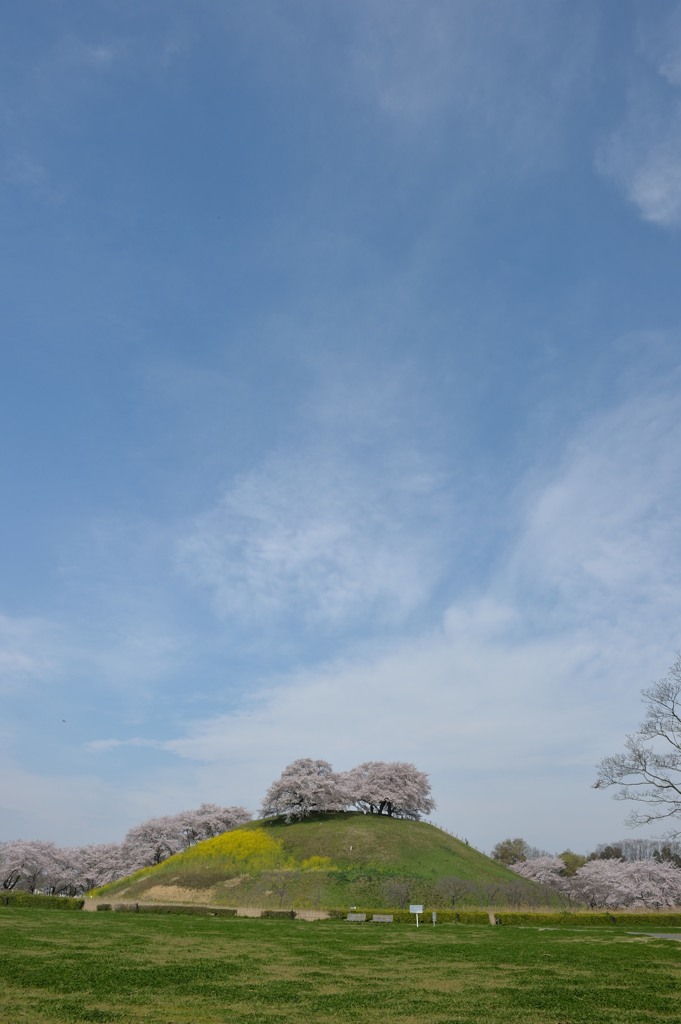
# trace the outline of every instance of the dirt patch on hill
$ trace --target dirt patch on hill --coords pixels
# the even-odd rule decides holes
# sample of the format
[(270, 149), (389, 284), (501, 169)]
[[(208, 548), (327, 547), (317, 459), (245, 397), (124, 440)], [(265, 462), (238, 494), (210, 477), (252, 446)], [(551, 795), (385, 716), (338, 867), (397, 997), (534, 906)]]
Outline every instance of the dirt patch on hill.
[(188, 903), (192, 904), (197, 903), (202, 904), (206, 904), (206, 890), (203, 891), (177, 885), (155, 885), (146, 890), (144, 894), (144, 902), (157, 903)]

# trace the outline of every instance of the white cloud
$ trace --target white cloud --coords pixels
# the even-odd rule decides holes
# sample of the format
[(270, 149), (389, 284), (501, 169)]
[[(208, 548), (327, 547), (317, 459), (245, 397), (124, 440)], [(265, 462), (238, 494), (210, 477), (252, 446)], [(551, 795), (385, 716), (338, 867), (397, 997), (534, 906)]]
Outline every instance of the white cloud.
[[(48, 774), (26, 770), (0, 753), (0, 772), (3, 778), (12, 782), (3, 787), (0, 797), (0, 813), (3, 825), (3, 837), (48, 839), (66, 845), (119, 839), (107, 821), (112, 800), (116, 799), (116, 785), (105, 783), (83, 772), (71, 774), (54, 771)], [(64, 810), (68, 804), (68, 815)]]
[(112, 64), (120, 53), (120, 47), (109, 45), (96, 45), (92, 46), (84, 46), (82, 50), (82, 54), (84, 62), (94, 67), (99, 68), (107, 67)]
[(124, 747), (151, 748), (160, 749), (164, 746), (161, 742), (137, 737), (134, 737), (124, 740), (113, 738), (88, 741), (84, 746), (86, 750), (95, 753), (107, 753)]
[(184, 652), (184, 639), (179, 633), (171, 634), (169, 625), (153, 621), (153, 613), (147, 618), (143, 613), (140, 621), (110, 622), (106, 624), (99, 622), (87, 642), (73, 652), (72, 660), (83, 674), (89, 674), (98, 685), (104, 684), (112, 689), (135, 691), (139, 693), (150, 692), (179, 664)]
[(7, 184), (24, 189), (37, 198), (52, 203), (61, 203), (64, 198), (63, 192), (56, 188), (50, 178), (49, 173), (44, 163), (22, 150), (17, 150), (7, 157), (0, 166), (0, 181)]
[[(618, 748), (640, 719), (639, 689), (665, 670), (677, 646), (681, 612), (681, 524), (679, 520), (681, 467), (681, 402), (671, 380), (668, 390), (631, 399), (587, 424), (548, 478), (528, 494), (526, 516), (510, 555), (478, 598), (462, 599), (446, 610), (440, 627), (391, 643), (389, 650), (367, 652), (286, 676), (276, 687), (263, 686), (240, 710), (191, 724), (184, 734), (163, 743), (164, 749), (185, 759), (204, 788), (224, 779), (232, 799), (256, 805), (265, 788), (287, 762), (298, 756), (325, 756), (342, 769), (368, 757), (411, 759), (430, 772), (440, 807), (434, 818), (486, 848), (505, 834), (523, 834), (545, 847), (584, 846), (621, 833), (622, 807), (589, 789), (597, 759)], [(307, 573), (307, 555), (290, 563), (277, 553), (269, 556), (281, 599), (291, 586), (288, 573)], [(258, 479), (253, 507), (240, 492), (240, 508), (259, 509), (263, 493)], [(300, 541), (300, 549), (316, 557), (316, 544)], [(256, 526), (255, 537), (269, 536), (270, 527)]]
[(38, 681), (43, 682), (53, 679), (58, 670), (64, 643), (63, 632), (56, 624), (45, 619), (12, 617), (0, 614), (0, 690), (6, 692), (18, 690), (30, 682)]
[[(648, 17), (640, 22), (638, 27), (639, 41), (641, 50), (660, 75), (673, 85), (681, 85), (681, 4), (677, 2), (659, 16)], [(653, 13), (652, 7), (647, 13)]]
[(179, 546), (179, 561), (188, 578), (211, 591), (218, 614), (256, 620), (261, 617), (294, 615), (303, 621), (339, 625), (373, 615), (376, 621), (397, 621), (421, 604), (428, 595), (439, 572), (436, 547), (442, 533), (447, 501), (443, 482), (422, 459), (409, 453), (386, 453), (384, 464), (364, 470), (337, 451), (319, 450), (305, 454), (272, 456), (262, 467), (237, 479), (214, 509), (199, 517)]
[(646, 74), (640, 74), (631, 85), (625, 122), (613, 131), (597, 152), (596, 167), (600, 173), (611, 178), (646, 221), (667, 228), (681, 225), (681, 79), (681, 6), (668, 17), (639, 27), (642, 52), (648, 63)]
[(582, 8), (577, 12), (564, 3), (546, 4), (532, 0), (503, 5), (491, 0), (460, 0), (455, 4), (437, 0), (425, 4), (416, 0), (363, 0), (355, 6), (354, 36), (349, 51), (349, 87), (399, 124), (418, 126), (444, 111), (484, 132), (493, 131), (499, 146), (522, 163), (546, 163), (559, 150), (560, 126), (567, 106), (589, 76), (597, 34), (597, 15)]
[(655, 394), (644, 394), (595, 419), (571, 445), (553, 481), (528, 498), (527, 527), (510, 564), (511, 585), (522, 579), (523, 585), (558, 600), (559, 614), (580, 621), (596, 619), (600, 623), (625, 619), (635, 613), (646, 622), (665, 605), (668, 619), (673, 610), (681, 611), (681, 408), (676, 375), (671, 375), (668, 391)]
[[(677, 646), (681, 608), (679, 488), (681, 477), (681, 401), (672, 376), (665, 391), (637, 396), (587, 423), (543, 482), (526, 489), (524, 518), (508, 556), (477, 595), (457, 598), (428, 629), (272, 679), (251, 690), (236, 710), (187, 722), (174, 736), (94, 739), (85, 748), (97, 760), (135, 750), (175, 759), (141, 768), (142, 791), (107, 795), (113, 837), (146, 816), (212, 799), (256, 808), (270, 781), (296, 756), (324, 756), (343, 769), (368, 758), (409, 759), (430, 772), (439, 807), (433, 818), (486, 850), (506, 834), (523, 834), (532, 842), (552, 849), (588, 847), (622, 833), (623, 807), (589, 789), (598, 758), (616, 750), (641, 717), (638, 690), (664, 672)], [(442, 541), (442, 516), (422, 543), (423, 508), (442, 495), (441, 481), (418, 458), (370, 485), (361, 473), (319, 451), (297, 459), (280, 456), (236, 482), (217, 507), (200, 519), (184, 545), (185, 570), (209, 588), (224, 615), (236, 615), (240, 604), (263, 616), (282, 613), (294, 601), (325, 622), (347, 620), (374, 605), (398, 617), (432, 591), (439, 569), (431, 564)], [(34, 821), (42, 820), (42, 835), (53, 825), (38, 781), (23, 778)], [(94, 805), (102, 784), (81, 779), (84, 806), (94, 813), (82, 839), (104, 834)], [(33, 634), (5, 621), (5, 651), (27, 652)], [(45, 790), (53, 797), (60, 784), (57, 776)], [(10, 821), (22, 823), (17, 802)]]
[(183, 47), (183, 40), (171, 30), (160, 33), (139, 33), (133, 36), (113, 36), (95, 41), (87, 40), (75, 33), (67, 33), (61, 38), (55, 50), (56, 68), (87, 68), (99, 73), (110, 72), (128, 75), (166, 70)]
[(52, 692), (86, 678), (93, 692), (98, 693), (105, 689), (113, 692), (127, 691), (140, 696), (153, 692), (157, 684), (176, 668), (183, 656), (185, 639), (178, 631), (171, 633), (169, 624), (159, 624), (153, 611), (141, 612), (138, 620), (122, 615), (107, 617), (106, 608), (92, 607), (89, 614), (57, 620), (14, 617), (0, 614), (0, 693), (26, 692), (30, 688), (50, 687)]
[(601, 173), (613, 179), (624, 193), (627, 199), (637, 207), (643, 219), (663, 227), (674, 227), (681, 224), (681, 102), (675, 103), (661, 124), (660, 112), (655, 102), (638, 102), (632, 104), (626, 125), (613, 134), (597, 155), (596, 167)]
[[(186, 772), (163, 769), (149, 769), (131, 785), (123, 785), (118, 777), (103, 780), (85, 766), (79, 771), (60, 770), (56, 765), (48, 772), (26, 769), (0, 751), (0, 776), (12, 783), (4, 785), (0, 797), (0, 814), (3, 838), (33, 838), (51, 840), (61, 845), (71, 846), (94, 842), (121, 841), (128, 828), (146, 818), (196, 805), (204, 798), (197, 799)], [(217, 789), (212, 791), (219, 800), (220, 795)]]
[[(194, 724), (184, 736), (165, 742), (164, 749), (183, 757), (200, 790), (222, 785), (230, 799), (256, 807), (267, 786), (295, 756), (323, 756), (342, 769), (369, 758), (408, 759), (430, 772), (438, 806), (433, 818), (487, 849), (504, 834), (529, 833), (530, 840), (548, 845), (587, 844), (611, 818), (613, 830), (622, 815), (602, 799), (588, 817), (585, 812), (596, 760), (621, 738), (625, 715), (613, 716), (609, 707), (613, 694), (599, 696), (600, 673), (599, 646), (613, 639), (570, 634), (541, 641), (513, 635), (513, 615), (491, 615), (485, 606), (478, 619), (472, 609), (450, 611), (447, 634), (437, 630), (415, 641), (395, 644), (389, 653), (328, 666), (292, 676), (276, 689), (260, 691), (247, 709)], [(634, 697), (642, 664), (634, 659), (618, 681)]]

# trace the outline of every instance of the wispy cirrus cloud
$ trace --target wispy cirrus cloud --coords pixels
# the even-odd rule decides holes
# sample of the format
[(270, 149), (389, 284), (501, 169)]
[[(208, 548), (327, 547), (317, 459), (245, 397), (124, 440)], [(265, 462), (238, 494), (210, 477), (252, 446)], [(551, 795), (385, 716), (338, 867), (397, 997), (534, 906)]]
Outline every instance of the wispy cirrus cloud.
[(153, 689), (182, 659), (184, 643), (181, 633), (159, 617), (158, 612), (149, 606), (112, 610), (110, 604), (93, 601), (90, 609), (47, 619), (0, 615), (0, 693), (26, 693), (28, 688), (53, 687), (86, 678), (91, 688), (101, 694), (104, 690), (141, 692)]
[(236, 479), (213, 509), (198, 517), (178, 546), (180, 567), (188, 579), (209, 591), (218, 614), (253, 620), (292, 615), (304, 622), (339, 626), (372, 615), (376, 621), (398, 621), (425, 600), (438, 574), (437, 545), (443, 534), (449, 499), (443, 480), (427, 461), (411, 453), (389, 453), (383, 465), (364, 468), (337, 451), (323, 449), (273, 455), (262, 465)]
[(166, 745), (162, 742), (140, 737), (131, 737), (126, 739), (109, 738), (89, 741), (84, 744), (85, 749), (91, 752), (98, 753), (109, 752), (121, 748), (130, 747), (159, 749), (163, 749)]
[(640, 49), (644, 63), (631, 82), (626, 116), (623, 124), (615, 128), (599, 149), (596, 158), (596, 167), (601, 174), (610, 178), (637, 209), (644, 220), (662, 227), (673, 228), (681, 225), (681, 5), (664, 17), (640, 27)]
[(0, 614), (0, 691), (7, 693), (20, 689), (30, 681), (49, 681), (58, 673), (65, 639), (62, 629), (55, 623), (45, 619), (16, 617)]
[(560, 617), (600, 624), (637, 617), (640, 627), (666, 607), (666, 629), (674, 620), (674, 610), (681, 611), (681, 409), (677, 373), (671, 375), (665, 390), (642, 393), (594, 419), (571, 443), (553, 480), (529, 497), (525, 530), (509, 563), (513, 589), (529, 587), (529, 592), (541, 593), (556, 604)]
[(419, 126), (444, 112), (458, 120), (466, 121), (481, 132), (492, 132), (506, 151), (514, 153), (523, 163), (547, 160), (547, 142), (551, 138), (555, 150), (566, 105), (589, 76), (598, 30), (597, 12), (584, 7), (577, 11), (562, 3), (553, 4), (552, 18), (546, 18), (544, 5), (531, 0), (504, 6), (489, 0), (461, 0), (455, 3), (371, 0), (354, 5), (354, 34), (348, 50), (348, 86), (389, 117), (405, 125)]
[[(478, 841), (491, 845), (501, 834), (514, 829), (548, 845), (564, 842), (564, 821), (569, 819), (573, 843), (604, 827), (619, 831), (620, 807), (588, 796), (595, 761), (634, 727), (639, 717), (638, 690), (666, 667), (659, 652), (674, 653), (681, 610), (681, 403), (671, 378), (667, 386), (625, 399), (616, 407), (589, 420), (574, 436), (556, 466), (526, 487), (526, 504), (514, 538), (484, 587), (456, 599), (420, 632), (294, 672), (254, 689), (237, 710), (192, 722), (175, 737), (161, 742), (160, 748), (181, 757), (205, 789), (224, 777), (245, 780), (236, 798), (254, 805), (284, 764), (302, 753), (327, 756), (341, 768), (368, 757), (408, 757), (430, 768), (443, 819), (458, 822), (463, 833), (477, 819)], [(307, 573), (307, 557), (293, 556), (293, 566), (274, 549), (265, 560), (273, 571), (275, 592), (284, 603), (299, 571)], [(249, 518), (245, 492), (258, 495), (253, 510), (260, 509), (264, 491), (235, 491), (219, 516)], [(271, 528), (257, 516), (247, 546), (264, 551)], [(477, 817), (483, 804), (495, 823), (487, 836)], [(513, 801), (504, 787), (490, 791), (490, 779), (513, 779)], [(264, 568), (259, 584), (250, 583), (246, 599), (253, 600), (269, 576)], [(537, 807), (541, 807), (542, 837), (536, 835)], [(230, 586), (230, 571), (212, 586)], [(463, 793), (451, 779), (466, 779)], [(560, 802), (554, 786), (561, 774)]]
[(650, 94), (634, 97), (630, 104), (626, 123), (612, 134), (597, 155), (596, 166), (600, 173), (612, 179), (645, 220), (662, 227), (671, 228), (681, 224), (681, 97), (660, 105), (659, 99)]
[(66, 33), (60, 38), (51, 59), (51, 74), (61, 70), (83, 68), (98, 72), (114, 72), (124, 74), (142, 74), (166, 68), (176, 55), (182, 51), (185, 40), (175, 27), (167, 26), (126, 35), (114, 30), (103, 36), (88, 39), (84, 34)]
[(53, 203), (61, 203), (64, 199), (64, 191), (56, 187), (50, 176), (49, 170), (43, 162), (22, 149), (17, 149), (6, 158), (0, 166), (0, 183), (25, 190), (37, 199)]
[[(287, 762), (300, 755), (325, 756), (342, 769), (369, 757), (411, 759), (431, 772), (439, 807), (435, 816), (488, 850), (504, 833), (518, 832), (543, 845), (588, 844), (595, 833), (619, 833), (622, 809), (589, 789), (596, 760), (618, 745), (639, 718), (638, 689), (666, 667), (659, 654), (676, 648), (681, 604), (680, 554), (681, 403), (672, 373), (665, 384), (631, 396), (581, 425), (552, 469), (526, 483), (520, 507), (500, 509), (519, 523), (486, 581), (438, 606), (431, 601), (425, 620), (399, 637), (345, 645), (343, 652), (252, 681), (230, 710), (165, 723), (150, 735), (105, 733), (82, 744), (92, 764), (123, 757), (131, 761), (151, 750), (158, 762), (146, 769), (141, 815), (177, 805), (179, 780), (186, 805), (210, 797), (257, 807), (266, 787)], [(208, 590), (219, 614), (232, 621), (242, 615), (268, 624), (294, 611), (315, 627), (339, 627), (371, 614), (399, 623), (434, 590), (453, 506), (446, 486), (424, 458), (400, 459), (396, 448), (377, 481), (322, 447), (273, 457), (233, 482), (219, 503), (198, 519), (179, 542), (184, 574)], [(110, 798), (110, 809), (120, 834), (130, 823), (130, 807)], [(457, 574), (456, 558), (446, 557), (447, 574)], [(158, 668), (161, 674), (173, 652), (167, 649)], [(113, 656), (109, 649), (102, 651), (102, 670)], [(121, 664), (134, 664), (134, 646)]]

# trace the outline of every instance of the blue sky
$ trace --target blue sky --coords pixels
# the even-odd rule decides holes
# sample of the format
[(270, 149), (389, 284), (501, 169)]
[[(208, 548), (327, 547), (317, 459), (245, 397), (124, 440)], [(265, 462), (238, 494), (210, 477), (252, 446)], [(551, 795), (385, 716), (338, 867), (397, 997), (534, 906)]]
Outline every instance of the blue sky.
[(325, 757), (341, 770), (368, 759), (411, 760), (431, 775), (439, 822), (485, 851), (510, 834), (549, 850), (586, 849), (624, 835), (625, 806), (590, 788), (599, 757), (617, 751), (642, 717), (639, 689), (665, 673), (680, 645), (681, 579), (681, 4), (622, 0), (328, 0), (192, 0), (37, 0), (31, 6), (14, 1), (5, 8), (0, 69), (1, 309), (0, 753), (2, 838), (44, 838), (70, 844), (118, 839), (136, 821), (212, 801), (257, 807), (269, 783), (296, 757)]

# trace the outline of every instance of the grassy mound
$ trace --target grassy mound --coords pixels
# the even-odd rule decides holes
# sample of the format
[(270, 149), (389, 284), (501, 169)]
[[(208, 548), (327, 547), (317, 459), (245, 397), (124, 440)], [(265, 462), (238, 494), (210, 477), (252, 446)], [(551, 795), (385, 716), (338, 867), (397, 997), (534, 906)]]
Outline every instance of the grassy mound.
[(239, 906), (319, 908), (362, 906), (378, 909), (403, 907), (414, 901), (435, 908), (478, 906), (556, 905), (556, 898), (441, 830), (429, 824), (358, 813), (324, 814), (287, 825), (281, 818), (253, 822), (195, 846), (159, 864), (96, 890), (94, 895), (115, 899), (167, 902), (171, 901), (211, 903), (217, 906)]

